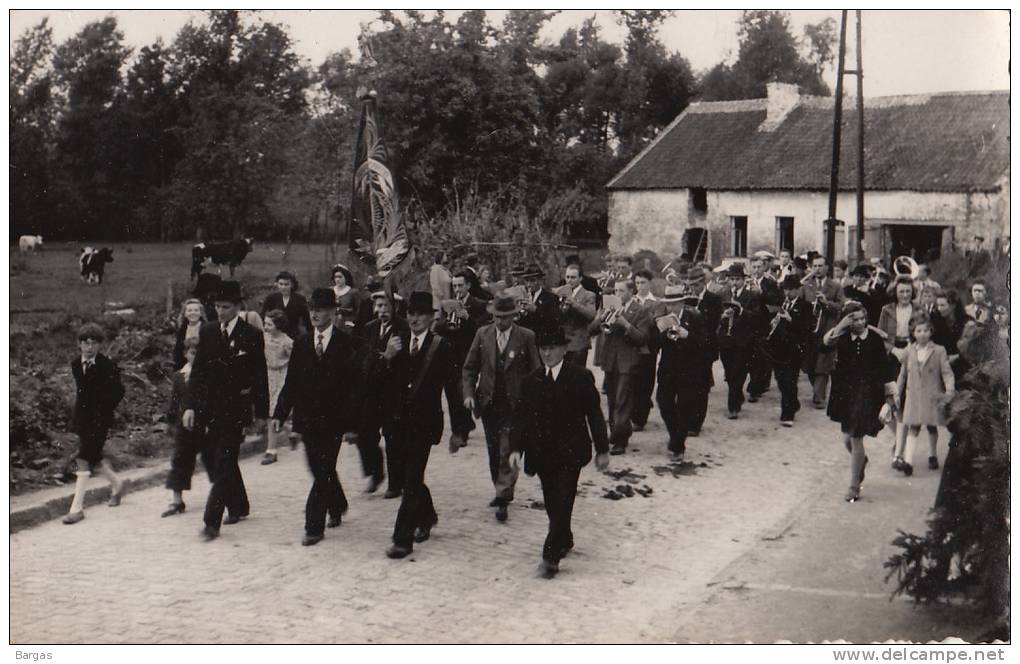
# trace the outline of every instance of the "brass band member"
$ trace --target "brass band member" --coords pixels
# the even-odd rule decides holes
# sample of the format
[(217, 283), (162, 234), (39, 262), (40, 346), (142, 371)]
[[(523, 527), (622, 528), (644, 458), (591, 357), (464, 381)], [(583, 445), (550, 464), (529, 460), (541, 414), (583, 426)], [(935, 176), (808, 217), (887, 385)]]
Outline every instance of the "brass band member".
[(662, 302), (668, 327), (658, 327), (653, 337), (654, 345), (661, 350), (661, 360), (658, 367), (658, 386), (656, 394), (657, 405), (669, 434), (668, 449), (674, 461), (682, 461), (686, 450), (686, 440), (692, 428), (700, 398), (707, 388), (705, 365), (711, 363), (708, 351), (706, 330), (703, 316), (697, 311), (698, 297), (686, 293), (686, 287), (666, 287)]
[(571, 264), (566, 268), (564, 276), (565, 284), (555, 291), (560, 300), (562, 327), (568, 341), (566, 361), (581, 366), (586, 366), (588, 352), (591, 346), (588, 326), (596, 315), (596, 294), (582, 286), (582, 275), (579, 265)]
[(744, 400), (743, 387), (750, 369), (752, 349), (758, 328), (761, 311), (761, 300), (759, 294), (746, 287), (746, 276), (742, 264), (734, 263), (727, 269), (726, 274), (729, 287), (728, 300), (723, 302), (723, 311), (717, 334), (720, 353), (728, 386), (727, 415), (728, 419), (737, 419)]
[(691, 294), (698, 297), (697, 311), (704, 317), (707, 344), (706, 348), (707, 358), (704, 368), (706, 375), (703, 389), (698, 399), (695, 414), (690, 423), (689, 436), (695, 437), (699, 435), (707, 414), (709, 393), (714, 384), (713, 366), (719, 355), (718, 338), (715, 332), (718, 328), (722, 313), (722, 297), (706, 288), (706, 279), (711, 278), (711, 270), (698, 266), (680, 266), (678, 270), (678, 275), (687, 287)]
[(804, 281), (804, 299), (812, 305), (814, 320), (813, 332), (814, 340), (805, 354), (803, 368), (813, 386), (812, 402), (817, 409), (825, 408), (829, 377), (835, 357), (831, 348), (822, 343), (823, 336), (837, 321), (845, 299), (842, 287), (831, 279), (827, 278), (827, 266), (824, 256), (814, 256), (811, 265), (812, 272)]
[(801, 407), (798, 397), (798, 382), (801, 364), (806, 344), (811, 343), (813, 319), (811, 315), (811, 306), (801, 296), (801, 282), (795, 275), (788, 275), (781, 284), (785, 298), (780, 308), (771, 320), (764, 343), (772, 360), (777, 383), (781, 396), (780, 422), (782, 426), (792, 427), (795, 416)]

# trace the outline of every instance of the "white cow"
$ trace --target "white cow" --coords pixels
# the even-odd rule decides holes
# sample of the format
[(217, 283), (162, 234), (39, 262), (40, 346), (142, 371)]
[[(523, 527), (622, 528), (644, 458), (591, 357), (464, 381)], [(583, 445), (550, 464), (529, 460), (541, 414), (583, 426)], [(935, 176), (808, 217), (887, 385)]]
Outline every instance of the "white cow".
[(43, 239), (41, 235), (24, 235), (19, 237), (19, 252), (33, 252), (37, 250), (41, 250), (43, 247)]

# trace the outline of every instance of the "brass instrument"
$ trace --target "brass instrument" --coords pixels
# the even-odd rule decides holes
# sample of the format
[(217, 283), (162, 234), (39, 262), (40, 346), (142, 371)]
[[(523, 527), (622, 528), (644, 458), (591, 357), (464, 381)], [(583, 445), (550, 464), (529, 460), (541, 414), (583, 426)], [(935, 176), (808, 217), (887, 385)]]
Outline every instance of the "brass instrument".
[(602, 326), (603, 332), (607, 334), (611, 332), (614, 323), (620, 314), (620, 309), (616, 308), (605, 310), (602, 315)]
[(825, 295), (819, 291), (816, 295), (815, 301), (813, 307), (813, 312), (816, 317), (816, 324), (814, 330), (815, 335), (820, 332), (825, 312), (825, 306), (822, 304), (821, 299)]
[(677, 325), (674, 325), (666, 330), (666, 337), (672, 341), (676, 341), (680, 338), (680, 334), (681, 326)]
[(570, 297), (565, 295), (560, 295), (559, 301), (559, 305), (562, 312), (566, 314), (570, 310), (572, 305), (572, 301)]
[(448, 312), (446, 321), (448, 329), (452, 330), (456, 330), (460, 328), (461, 322), (461, 318), (456, 310)]
[(920, 267), (912, 257), (905, 255), (895, 258), (893, 264), (893, 271), (898, 276), (909, 276), (912, 280), (916, 280), (920, 274)]

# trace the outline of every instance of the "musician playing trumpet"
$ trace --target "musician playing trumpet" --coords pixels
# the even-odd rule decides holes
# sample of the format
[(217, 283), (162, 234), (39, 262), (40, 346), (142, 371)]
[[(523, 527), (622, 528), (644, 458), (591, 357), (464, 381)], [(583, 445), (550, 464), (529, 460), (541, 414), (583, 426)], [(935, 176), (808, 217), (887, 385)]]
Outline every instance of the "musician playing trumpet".
[(667, 286), (660, 302), (665, 314), (656, 320), (657, 328), (650, 344), (661, 351), (661, 359), (658, 366), (656, 399), (659, 410), (669, 434), (668, 449), (674, 461), (682, 461), (686, 450), (686, 440), (690, 431), (695, 429), (699, 403), (708, 386), (708, 374), (704, 368), (711, 364), (704, 318), (697, 310), (699, 298), (683, 286)]
[(770, 322), (769, 329), (763, 345), (772, 362), (777, 384), (780, 391), (780, 424), (792, 428), (795, 416), (800, 408), (797, 385), (805, 346), (812, 341), (812, 327), (814, 323), (811, 304), (807, 303), (801, 295), (801, 282), (795, 275), (788, 275), (780, 285), (786, 297)]
[(518, 324), (531, 330), (537, 334), (542, 329), (549, 330), (558, 328), (561, 323), (560, 299), (544, 286), (545, 273), (537, 263), (531, 263), (525, 270), (521, 277), (524, 282), (528, 295), (527, 299), (520, 301), (521, 314), (518, 320)]
[(582, 277), (579, 265), (571, 264), (566, 269), (564, 275), (565, 284), (554, 291), (559, 298), (563, 330), (568, 342), (565, 361), (582, 367), (586, 365), (588, 353), (591, 346), (588, 325), (594, 320), (596, 313), (596, 294), (582, 286)]
[(725, 379), (728, 385), (727, 415), (728, 419), (737, 419), (744, 400), (743, 389), (749, 373), (752, 359), (753, 345), (760, 329), (760, 319), (763, 308), (760, 294), (747, 288), (745, 271), (742, 263), (733, 263), (725, 272), (730, 292), (723, 291), (723, 311), (717, 332), (719, 350), (724, 369)]
[(842, 286), (827, 277), (828, 267), (825, 258), (819, 255), (812, 258), (811, 273), (804, 279), (803, 294), (805, 301), (811, 305), (813, 318), (812, 339), (804, 356), (803, 368), (813, 386), (812, 402), (815, 408), (820, 409), (825, 407), (830, 374), (835, 360), (834, 347), (825, 346), (822, 342), (823, 337), (839, 320), (845, 297)]

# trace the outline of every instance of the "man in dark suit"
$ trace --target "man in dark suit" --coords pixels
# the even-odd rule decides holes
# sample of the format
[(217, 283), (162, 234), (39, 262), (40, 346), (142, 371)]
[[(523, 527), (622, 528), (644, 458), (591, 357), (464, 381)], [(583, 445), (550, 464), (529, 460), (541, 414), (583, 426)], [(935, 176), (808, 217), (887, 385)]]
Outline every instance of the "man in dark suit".
[(601, 312), (589, 326), (589, 332), (593, 335), (602, 335), (601, 367), (605, 373), (604, 387), (608, 400), (610, 428), (611, 454), (616, 455), (624, 454), (632, 431), (631, 420), (635, 394), (635, 384), (640, 370), (642, 353), (654, 329), (654, 322), (645, 308), (634, 299), (636, 289), (634, 281), (616, 281), (615, 294), (622, 304), (615, 312)]
[(884, 298), (876, 298), (874, 293), (869, 290), (868, 286), (871, 276), (871, 268), (865, 264), (860, 264), (853, 268), (850, 274), (851, 284), (844, 287), (844, 295), (847, 300), (854, 300), (860, 302), (866, 309), (870, 325), (877, 325), (882, 307)]
[(658, 388), (656, 394), (657, 405), (669, 434), (668, 449), (675, 461), (682, 461), (686, 450), (686, 439), (693, 426), (692, 422), (700, 396), (705, 391), (707, 375), (703, 366), (709, 362), (707, 347), (707, 336), (703, 317), (697, 310), (698, 296), (685, 295), (685, 287), (668, 286), (661, 302), (664, 308), (663, 315), (676, 318), (665, 322), (673, 324), (663, 328), (657, 327), (653, 337), (654, 345), (661, 350), (661, 359), (658, 366)]
[(565, 271), (565, 284), (554, 291), (561, 301), (562, 328), (568, 340), (567, 361), (582, 366), (586, 366), (588, 352), (591, 346), (588, 327), (594, 318), (597, 310), (597, 296), (584, 286), (580, 268), (577, 264), (569, 264)]
[(544, 504), (549, 520), (549, 530), (543, 547), (540, 574), (551, 579), (559, 571), (559, 562), (574, 546), (571, 528), (572, 513), (580, 470), (591, 461), (593, 443), (596, 451), (596, 467), (605, 471), (609, 465), (609, 442), (599, 396), (592, 374), (585, 368), (564, 362), (567, 342), (561, 330), (545, 331), (538, 338), (539, 351), (544, 365), (527, 376), (522, 387), (522, 400), (515, 419), (511, 464), (518, 466), (523, 452), (525, 473), (530, 476), (537, 473), (542, 485)]
[[(237, 317), (242, 298), (240, 284), (234, 281), (224, 281), (215, 302), (219, 321), (205, 324), (199, 330), (199, 344), (190, 379), (190, 389), (185, 397), (182, 425), (189, 431), (196, 426), (203, 427), (216, 451), (213, 480), (205, 511), (203, 537), (207, 542), (218, 537), (221, 523), (233, 524), (246, 517), (250, 508), (238, 461), (244, 426), (250, 422), (253, 410), (260, 431), (264, 429), (268, 411), (268, 385), (262, 333)], [(223, 522), (224, 508), (230, 513)]]
[(745, 272), (741, 263), (733, 263), (726, 271), (727, 282), (729, 287), (728, 300), (723, 303), (724, 309), (717, 334), (720, 354), (728, 387), (727, 414), (728, 419), (737, 419), (744, 400), (743, 387), (750, 369), (753, 346), (760, 328), (761, 302), (760, 295), (747, 287)]
[(466, 446), (468, 437), (475, 426), (471, 411), (465, 408), (460, 377), (462, 367), (478, 328), (485, 323), (488, 316), (485, 302), (468, 293), (468, 282), (466, 272), (461, 272), (454, 276), (451, 283), (455, 300), (459, 302), (461, 307), (458, 311), (446, 312), (441, 309), (441, 316), (436, 322), (435, 331), (446, 339), (454, 349), (456, 379), (445, 387), (451, 431), (449, 442), (450, 453), (455, 453), (462, 447)]
[(283, 311), (287, 318), (288, 323), (284, 332), (293, 338), (297, 338), (303, 332), (311, 329), (308, 306), (304, 296), (296, 292), (299, 286), (296, 277), (287, 271), (282, 271), (276, 277), (277, 292), (269, 294), (264, 301), (260, 315), (265, 319), (267, 312), (275, 309)]
[(827, 264), (824, 256), (814, 255), (811, 259), (811, 274), (803, 281), (803, 298), (813, 307), (813, 342), (807, 345), (803, 365), (804, 370), (812, 384), (813, 390), (812, 400), (815, 408), (822, 409), (826, 405), (829, 379), (835, 360), (835, 349), (823, 343), (824, 334), (839, 322), (842, 308), (845, 298), (842, 286), (827, 276)]
[(349, 506), (335, 469), (342, 437), (345, 433), (356, 440), (365, 426), (364, 383), (369, 372), (367, 354), (358, 354), (359, 347), (350, 335), (336, 326), (336, 302), (333, 290), (326, 288), (316, 288), (312, 293), (310, 305), (311, 332), (302, 335), (295, 341), (285, 381), (274, 412), (272, 426), (277, 431), (293, 409), (294, 430), (302, 434), (309, 467), (314, 479), (306, 504), (304, 546), (314, 545), (322, 540), (328, 511), (330, 515), (329, 527), (338, 527)]
[(677, 277), (685, 283), (690, 293), (698, 297), (697, 311), (703, 315), (706, 333), (706, 361), (704, 367), (706, 375), (703, 389), (695, 403), (694, 413), (691, 418), (689, 436), (695, 437), (699, 435), (707, 414), (710, 389), (714, 386), (713, 366), (719, 355), (717, 332), (722, 313), (722, 297), (706, 288), (706, 278), (711, 278), (711, 273), (698, 266), (682, 266), (677, 268)]
[(540, 330), (558, 328), (561, 323), (561, 318), (559, 298), (545, 287), (544, 281), (545, 275), (541, 268), (533, 262), (521, 275), (531, 299), (524, 304), (524, 310), (518, 320), (518, 324), (531, 330), (537, 334)]
[[(376, 372), (367, 381), (366, 411), (370, 421), (365, 432), (358, 440), (364, 473), (372, 477), (367, 493), (373, 493), (381, 483), (384, 475), (379, 447), (380, 431), (386, 442), (385, 464), (388, 477), (388, 486), (383, 498), (392, 499), (400, 496), (403, 488), (402, 451), (392, 422), (388, 422), (384, 416), (383, 401), (386, 395), (395, 391), (396, 387), (390, 384), (395, 378), (392, 373)], [(374, 312), (376, 317), (361, 327), (362, 339), (367, 343), (374, 358), (380, 360), (392, 339), (399, 338), (406, 349), (409, 340), (410, 329), (406, 321), (393, 313), (393, 302), (380, 287), (372, 295)]]
[(513, 415), (521, 398), (521, 389), (524, 377), (541, 365), (534, 333), (513, 323), (518, 311), (513, 296), (498, 296), (491, 305), (494, 322), (478, 330), (473, 339), (462, 369), (462, 388), (464, 396), (464, 406), (481, 417), (487, 445), (490, 474), (496, 494), (489, 506), (496, 508), (496, 519), (504, 523), (508, 517), (508, 504), (513, 500), (517, 471), (509, 465), (510, 446), (509, 435)]
[(762, 314), (759, 318), (759, 330), (752, 349), (752, 360), (748, 385), (748, 401), (754, 403), (768, 390), (772, 379), (772, 365), (769, 359), (767, 350), (763, 345), (771, 315), (777, 311), (783, 299), (783, 294), (777, 282), (765, 272), (764, 252), (757, 252), (750, 262), (751, 274), (748, 286), (761, 297)]
[(432, 293), (415, 292), (410, 295), (407, 310), (410, 338), (407, 347), (399, 337), (391, 337), (383, 356), (382, 373), (390, 375), (389, 390), (383, 397), (383, 412), (388, 422), (392, 422), (403, 454), (403, 494), (393, 533), (393, 545), (386, 550), (389, 558), (404, 558), (412, 552), (414, 542), (422, 543), (428, 539), (432, 528), (438, 520), (430, 491), (423, 480), (431, 448), (439, 443), (443, 432), (443, 415), (441, 400), (443, 389), (454, 373), (455, 361), (451, 345), (429, 329), (434, 317)]
[(798, 382), (801, 362), (806, 344), (811, 341), (813, 320), (810, 306), (801, 295), (801, 281), (793, 274), (786, 276), (781, 285), (785, 295), (784, 300), (779, 310), (770, 322), (764, 341), (764, 345), (773, 364), (777, 384), (781, 394), (780, 424), (792, 428), (795, 415), (800, 409), (798, 397)]

